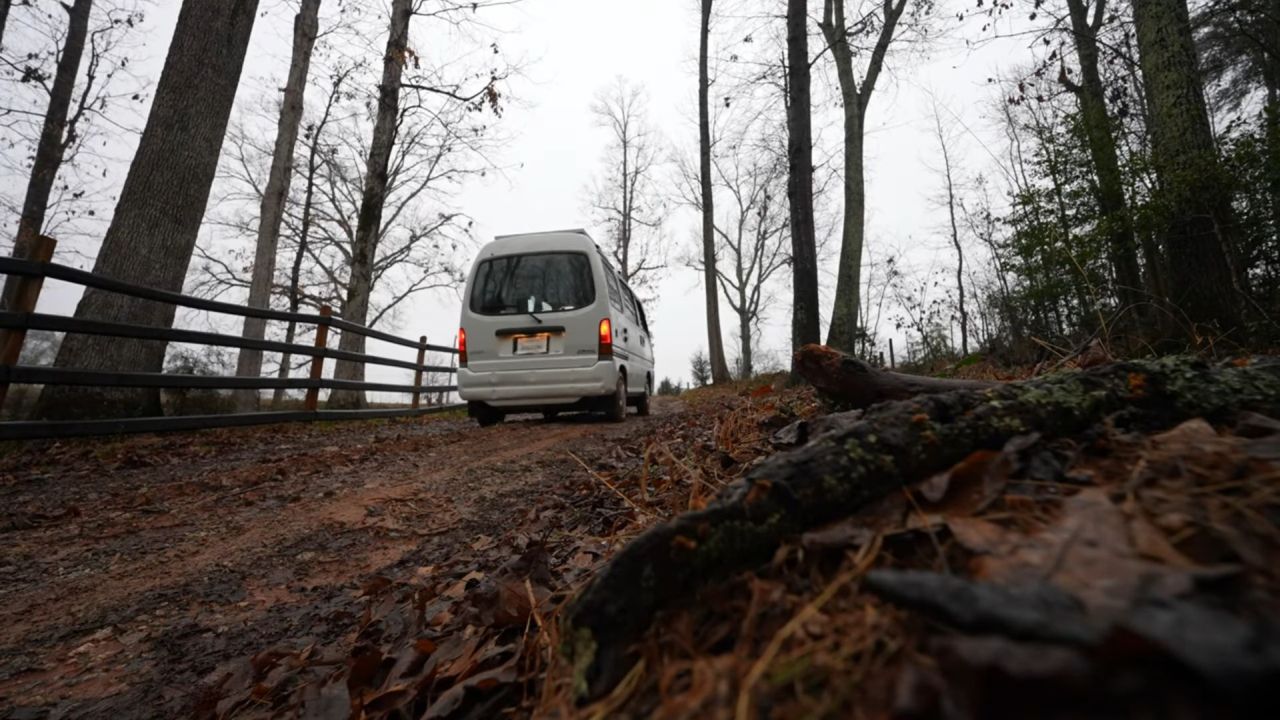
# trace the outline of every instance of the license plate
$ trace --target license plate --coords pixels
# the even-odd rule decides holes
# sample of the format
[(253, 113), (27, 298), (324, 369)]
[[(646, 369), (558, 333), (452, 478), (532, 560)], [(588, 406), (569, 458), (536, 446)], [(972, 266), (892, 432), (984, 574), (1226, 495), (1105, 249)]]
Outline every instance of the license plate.
[(546, 354), (549, 350), (549, 335), (543, 334), (541, 335), (519, 337), (515, 338), (515, 354), (519, 355), (538, 354)]

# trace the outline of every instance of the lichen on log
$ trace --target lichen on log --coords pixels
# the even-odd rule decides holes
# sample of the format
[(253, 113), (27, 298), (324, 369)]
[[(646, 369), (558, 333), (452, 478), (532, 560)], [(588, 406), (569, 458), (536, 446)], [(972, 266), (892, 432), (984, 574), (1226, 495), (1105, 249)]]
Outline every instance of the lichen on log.
[(1195, 417), (1222, 420), (1244, 409), (1275, 416), (1280, 410), (1280, 367), (1279, 363), (1212, 365), (1197, 359), (1178, 357), (1121, 363), (985, 388), (957, 390), (875, 405), (864, 412), (835, 413), (824, 421), (825, 431), (800, 448), (770, 457), (703, 510), (687, 513), (648, 530), (622, 549), (570, 604), (564, 617), (564, 652), (572, 660), (579, 696), (597, 697), (621, 677), (628, 648), (648, 626), (656, 612), (677, 599), (688, 597), (705, 583), (767, 562), (782, 541), (803, 531), (847, 516), (891, 491), (951, 467), (977, 449), (999, 450), (1009, 438), (1032, 431), (1048, 438), (1075, 435), (1109, 416), (1129, 426), (1158, 429)]

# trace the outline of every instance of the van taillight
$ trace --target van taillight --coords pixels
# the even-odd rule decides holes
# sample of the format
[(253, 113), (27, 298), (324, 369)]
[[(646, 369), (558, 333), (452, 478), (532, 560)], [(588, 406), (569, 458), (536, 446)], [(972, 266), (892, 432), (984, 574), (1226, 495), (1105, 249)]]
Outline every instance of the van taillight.
[(600, 358), (612, 357), (613, 353), (612, 342), (612, 327), (610, 318), (603, 318), (599, 324), (599, 329), (598, 352)]
[(458, 337), (459, 367), (467, 367), (467, 357), (466, 330), (460, 327)]

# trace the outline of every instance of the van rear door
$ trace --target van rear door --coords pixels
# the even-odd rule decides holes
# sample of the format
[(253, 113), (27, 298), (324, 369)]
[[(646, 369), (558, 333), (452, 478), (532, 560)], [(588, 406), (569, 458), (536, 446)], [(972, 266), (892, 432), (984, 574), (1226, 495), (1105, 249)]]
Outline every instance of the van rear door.
[(590, 259), (586, 253), (575, 251), (553, 251), (502, 255), (483, 259), (477, 264), (468, 301), (469, 314), (467, 323), (468, 365), (475, 372), (591, 367), (597, 360), (598, 318), (593, 318), (592, 311), (596, 293)]

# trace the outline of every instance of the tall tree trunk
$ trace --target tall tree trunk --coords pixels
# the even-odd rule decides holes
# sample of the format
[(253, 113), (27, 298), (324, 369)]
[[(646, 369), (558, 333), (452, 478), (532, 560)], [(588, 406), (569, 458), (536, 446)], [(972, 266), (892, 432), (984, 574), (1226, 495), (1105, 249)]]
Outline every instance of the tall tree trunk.
[[(304, 96), (312, 52), (318, 31), (318, 14), (322, 0), (303, 0), (294, 21), (292, 57), (279, 116), (277, 133), (270, 171), (261, 202), (255, 257), (247, 301), (248, 307), (269, 308), (281, 225), (292, 179), (294, 152), (304, 109)], [(236, 374), (242, 377), (256, 377), (261, 374), (262, 350), (240, 349)], [(243, 324), (243, 338), (261, 340), (265, 335), (266, 320), (258, 318), (246, 318)], [(260, 393), (256, 390), (241, 390), (236, 393), (236, 406), (241, 411), (252, 411), (258, 408)]]
[[(1264, 60), (1264, 82), (1266, 86), (1266, 102), (1264, 107), (1265, 139), (1265, 158), (1264, 162), (1269, 193), (1273, 236), (1280, 237), (1280, 59), (1269, 54)], [(1280, 14), (1272, 21), (1276, 33), (1280, 36)], [(1276, 38), (1279, 45), (1280, 38)]]
[[(370, 148), (363, 192), (352, 251), (352, 265), (342, 316), (347, 321), (363, 325), (367, 318), (373, 282), (373, 271), (389, 178), (388, 169), (395, 140), (403, 69), (407, 58), (408, 39), (413, 0), (393, 0), (382, 78), (379, 88), (378, 108)], [(366, 405), (363, 391), (335, 391), (331, 393), (328, 403), (329, 408), (361, 408)], [(334, 378), (346, 380), (364, 380), (364, 364), (341, 359), (335, 365)], [(343, 331), (338, 348), (349, 352), (365, 352), (365, 336)]]
[(1134, 0), (1133, 6), (1140, 65), (1151, 108), (1152, 159), (1159, 186), (1156, 200), (1159, 226), (1168, 259), (1170, 300), (1191, 322), (1228, 332), (1240, 326), (1242, 298), (1230, 260), (1233, 232), (1230, 183), (1221, 170), (1209, 120), (1185, 0)]
[(1157, 239), (1150, 230), (1144, 230), (1139, 237), (1146, 269), (1146, 290), (1149, 295), (1160, 301), (1167, 301), (1168, 291), (1166, 279), (1167, 273), (1167, 264), (1159, 246)]
[(7, 20), (12, 3), (12, 0), (0, 0), (0, 47), (3, 47), (3, 41), (7, 24)]
[(731, 380), (725, 356), (721, 331), (717, 282), (711, 156), (711, 141), (709, 103), (709, 79), (708, 60), (709, 30), (712, 7), (712, 0), (701, 0), (698, 96), (699, 100), (700, 172), (700, 185), (702, 220), (702, 241), (705, 297), (709, 356), (713, 383), (722, 383)]
[(813, 202), (811, 112), (806, 0), (787, 0), (788, 93), (787, 112), (788, 134), (788, 188), (793, 269), (792, 346), (793, 351), (807, 344), (820, 342), (820, 316)]
[(739, 314), (740, 332), (740, 347), (741, 359), (740, 363), (741, 379), (750, 379), (754, 374), (751, 320), (749, 312), (745, 310)]
[(864, 243), (865, 213), (864, 138), (866, 112), (879, 74), (907, 0), (882, 0), (880, 33), (868, 61), (866, 73), (860, 85), (853, 72), (853, 51), (849, 43), (844, 0), (825, 0), (823, 18), (820, 26), (836, 67), (842, 102), (844, 125), (844, 170), (843, 189), (844, 211), (835, 299), (827, 339), (829, 345), (851, 353), (856, 352), (860, 335), (859, 318), (861, 283), (861, 261)]
[(1105, 18), (1106, 0), (1095, 0), (1092, 20), (1088, 15), (1087, 0), (1067, 0), (1077, 57), (1081, 71), (1081, 84), (1069, 80), (1063, 72), (1060, 79), (1077, 98), (1096, 180), (1099, 218), (1108, 236), (1108, 254), (1116, 285), (1116, 295), (1122, 307), (1141, 308), (1142, 284), (1132, 219), (1129, 210), (1110, 116), (1106, 105), (1105, 92), (1099, 69), (1098, 33)]
[[(295, 313), (299, 310), (301, 297), (300, 284), (302, 263), (307, 253), (311, 226), (316, 180), (320, 165), (320, 143), (346, 76), (345, 72), (336, 76), (327, 102), (319, 122), (309, 129), (309, 137), (306, 180), (298, 242), (291, 269), (288, 292), (290, 313)], [(283, 353), (277, 377), (283, 380), (289, 376), (291, 353)], [(272, 409), (281, 409), (286, 393), (285, 388), (276, 388), (273, 394)], [(290, 320), (286, 329), (285, 343), (293, 344), (296, 334), (296, 323)]]
[(949, 152), (938, 109), (935, 105), (935, 121), (943, 162), (943, 168), (946, 190), (951, 239), (957, 254), (957, 264), (956, 275), (961, 336), (961, 351), (963, 356), (968, 356), (968, 332), (969, 320), (965, 303), (965, 292), (963, 279), (964, 257), (956, 216), (956, 202), (952, 166)]
[[(257, 10), (257, 0), (217, 2), (186, 0), (182, 5), (147, 123), (94, 266), (94, 273), (122, 281), (174, 292), (181, 291), (208, 199)], [(158, 415), (161, 411), (159, 390), (45, 387), (35, 411), (39, 417), (52, 418)], [(55, 366), (90, 370), (161, 372), (167, 344), (161, 341), (129, 340), (69, 334), (60, 346)], [(77, 306), (75, 317), (170, 328), (175, 307), (88, 288)]]
[[(28, 258), (44, 223), (51, 191), (66, 150), (75, 139), (73, 127), (68, 133), (68, 117), (76, 80), (86, 41), (93, 0), (75, 0), (74, 6), (65, 7), (69, 16), (67, 33), (50, 91), (49, 101), (28, 182), (12, 255), (17, 258)], [(12, 308), (18, 285), (18, 276), (6, 276), (0, 308)], [(0, 21), (7, 14), (9, 2), (5, 2)]]

